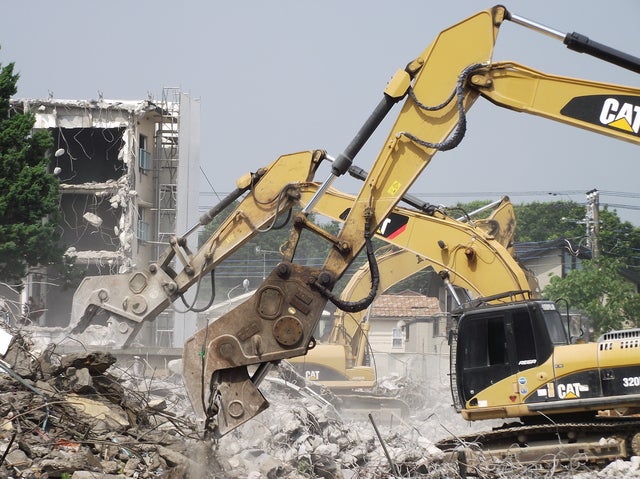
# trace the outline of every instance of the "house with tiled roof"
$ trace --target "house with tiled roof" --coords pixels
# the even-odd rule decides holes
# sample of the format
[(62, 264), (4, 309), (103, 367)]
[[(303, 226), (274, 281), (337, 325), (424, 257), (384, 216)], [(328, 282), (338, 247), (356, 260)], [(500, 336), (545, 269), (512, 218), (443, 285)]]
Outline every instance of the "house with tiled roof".
[(370, 328), (369, 337), (369, 342), (375, 357), (376, 367), (378, 378), (394, 373), (404, 375), (408, 374), (407, 367), (414, 367), (410, 363), (423, 360), (426, 354), (441, 352), (443, 339), (446, 345), (447, 316), (440, 308), (438, 298), (430, 297), (410, 290), (406, 290), (396, 294), (384, 294), (377, 297), (370, 308), (369, 317)]

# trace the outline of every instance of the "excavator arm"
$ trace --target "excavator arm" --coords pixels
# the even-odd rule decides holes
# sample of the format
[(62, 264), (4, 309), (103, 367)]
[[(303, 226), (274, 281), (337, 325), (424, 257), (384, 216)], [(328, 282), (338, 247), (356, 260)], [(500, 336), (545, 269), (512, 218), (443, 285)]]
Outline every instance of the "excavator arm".
[[(68, 328), (70, 334), (76, 335), (83, 332), (100, 310), (110, 314), (106, 326), (115, 348), (127, 347), (135, 337), (142, 323), (153, 319), (194, 285), (198, 283), (222, 261), (257, 234), (274, 226), (280, 214), (287, 214), (299, 200), (298, 192), (288, 186), (312, 180), (316, 170), (325, 157), (325, 152), (317, 150), (296, 153), (282, 156), (266, 167), (238, 179), (236, 190), (200, 219), (199, 224), (183, 236), (172, 238), (168, 247), (158, 261), (143, 269), (138, 269), (126, 274), (86, 277), (75, 291), (72, 308), (72, 320)], [(208, 224), (213, 218), (245, 193), (241, 203), (197, 252), (193, 253), (187, 247), (186, 237), (198, 227)]]
[[(470, 292), (473, 297), (485, 297), (509, 291), (520, 291), (527, 297), (541, 294), (536, 279), (519, 265), (514, 256), (513, 241), (515, 230), (515, 214), (508, 198), (504, 198), (496, 207), (489, 218), (474, 221), (468, 218), (455, 219), (437, 210), (430, 214), (397, 206), (391, 212), (375, 233), (381, 239), (397, 247), (411, 252), (418, 257), (428, 261), (437, 272), (450, 278), (451, 283)], [(353, 196), (329, 189), (326, 195), (316, 204), (315, 211), (337, 221), (344, 221), (353, 200)], [(308, 196), (318, 188), (314, 185), (302, 185), (300, 189), (302, 203), (306, 204)], [(341, 297), (355, 298), (366, 295), (366, 291), (355, 292), (346, 287)]]
[(469, 84), (484, 97), (498, 106), (543, 117), (636, 144), (640, 143), (640, 98), (638, 89), (612, 84), (608, 84), (567, 77), (549, 75), (513, 62), (502, 62), (480, 67), (469, 77)]

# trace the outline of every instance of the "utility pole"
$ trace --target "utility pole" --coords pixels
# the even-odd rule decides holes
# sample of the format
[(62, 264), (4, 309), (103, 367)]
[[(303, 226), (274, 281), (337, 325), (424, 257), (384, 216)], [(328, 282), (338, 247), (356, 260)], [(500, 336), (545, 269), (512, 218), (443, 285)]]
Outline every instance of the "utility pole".
[(261, 246), (257, 245), (255, 248), (255, 254), (259, 255), (262, 254), (263, 258), (263, 282), (266, 278), (266, 258), (267, 254), (281, 254), (277, 251), (262, 250)]
[(592, 258), (597, 261), (599, 257), (599, 193), (597, 189), (594, 189), (586, 192), (587, 200), (586, 223), (588, 244), (592, 252)]

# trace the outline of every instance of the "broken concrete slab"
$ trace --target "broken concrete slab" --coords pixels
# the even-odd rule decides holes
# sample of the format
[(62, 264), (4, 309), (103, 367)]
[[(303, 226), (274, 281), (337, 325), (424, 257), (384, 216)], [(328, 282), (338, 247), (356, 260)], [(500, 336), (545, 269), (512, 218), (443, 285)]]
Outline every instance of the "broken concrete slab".
[(77, 394), (72, 393), (67, 395), (65, 402), (87, 418), (86, 421), (90, 421), (92, 429), (98, 433), (109, 431), (123, 431), (130, 426), (129, 419), (122, 409), (114, 406), (109, 402), (96, 400)]

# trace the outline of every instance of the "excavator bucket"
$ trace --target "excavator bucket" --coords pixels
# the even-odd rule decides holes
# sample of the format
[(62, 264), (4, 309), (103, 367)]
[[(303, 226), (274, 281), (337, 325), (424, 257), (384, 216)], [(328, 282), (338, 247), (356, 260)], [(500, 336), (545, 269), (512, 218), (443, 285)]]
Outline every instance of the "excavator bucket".
[[(251, 298), (186, 340), (183, 352), (184, 383), (194, 409), (197, 415), (215, 436), (222, 436), (232, 429), (252, 418), (269, 405), (257, 388), (267, 371), (269, 365), (282, 359), (306, 354), (316, 324), (321, 316), (327, 300), (311, 285), (320, 272), (316, 269), (283, 261), (278, 265)], [(256, 372), (250, 376), (247, 368), (256, 366)], [(215, 418), (216, 424), (210, 423)]]

